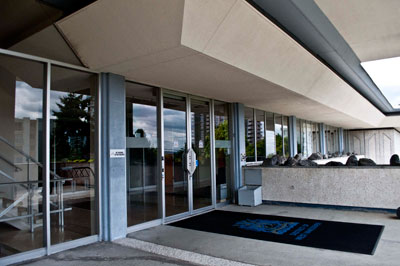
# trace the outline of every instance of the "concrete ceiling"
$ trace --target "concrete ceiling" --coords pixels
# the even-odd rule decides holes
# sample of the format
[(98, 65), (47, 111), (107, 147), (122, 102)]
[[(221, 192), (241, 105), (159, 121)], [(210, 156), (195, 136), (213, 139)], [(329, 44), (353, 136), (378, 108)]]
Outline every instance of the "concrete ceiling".
[(316, 3), (334, 25), (354, 51), (362, 62), (400, 56), (400, 1), (396, 0), (334, 0), (315, 0)]
[(112, 1), (100, 0), (67, 17), (56, 24), (83, 63), (92, 69), (124, 75), (128, 79), (153, 85), (230, 102), (240, 102), (252, 107), (310, 120), (348, 128), (379, 127), (386, 117), (363, 97), (290, 37), (262, 15), (244, 0), (171, 0), (167, 1), (147, 0), (120, 0)]

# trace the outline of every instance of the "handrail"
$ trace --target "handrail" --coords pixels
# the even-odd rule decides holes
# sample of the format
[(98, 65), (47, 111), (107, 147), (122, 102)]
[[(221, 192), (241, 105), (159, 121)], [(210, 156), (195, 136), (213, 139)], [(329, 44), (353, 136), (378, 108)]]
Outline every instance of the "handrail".
[(22, 169), (6, 158), (4, 157), (0, 154), (0, 159), (2, 160), (11, 166), (16, 170), (14, 171), (21, 171)]
[(8, 179), (12, 180), (16, 180), (15, 179), (6, 173), (1, 170), (0, 171), (0, 175), (2, 175)]
[[(7, 185), (11, 185), (28, 184), (41, 184), (44, 182), (40, 180), (36, 180), (34, 181), (25, 181), (7, 182), (2, 182), (1, 181), (0, 186)], [(74, 179), (72, 178), (64, 178), (60, 179), (50, 180), (50, 182), (56, 182), (71, 181)]]
[[(4, 137), (0, 136), (0, 141), (1, 141), (10, 147), (14, 150), (18, 152), (18, 153), (22, 155), (27, 159), (33, 162), (37, 165), (43, 168), (43, 167), (42, 163), (39, 162), (29, 155), (22, 151), (17, 148), (6, 139)], [(57, 179), (62, 179), (62, 177), (61, 177), (55, 173), (56, 172), (50, 170), (50, 174), (51, 174)]]

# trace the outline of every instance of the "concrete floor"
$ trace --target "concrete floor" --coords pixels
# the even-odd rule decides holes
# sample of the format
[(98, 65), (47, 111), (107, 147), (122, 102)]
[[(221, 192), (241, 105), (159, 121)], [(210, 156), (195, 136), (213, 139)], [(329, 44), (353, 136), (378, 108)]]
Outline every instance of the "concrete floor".
[(157, 266), (161, 265), (165, 266), (186, 265), (196, 265), (190, 263), (167, 257), (127, 247), (125, 247), (115, 243), (102, 242), (73, 249), (35, 260), (22, 263), (17, 265), (42, 266), (88, 266), (95, 266), (112, 265), (116, 266), (131, 265), (142, 265)]
[(365, 255), (306, 247), (270, 242), (217, 234), (191, 230), (165, 225), (133, 233), (127, 237), (165, 246), (212, 256), (238, 262), (259, 265), (344, 265), (400, 265), (400, 220), (396, 219), (394, 214), (386, 213), (335, 210), (314, 208), (263, 205), (251, 208), (231, 205), (221, 208), (224, 210), (286, 216), (358, 223), (375, 224), (385, 225), (384, 232), (374, 255)]
[(23, 265), (94, 265), (98, 266), (105, 265), (199, 265), (319, 265), (327, 266), (332, 265), (400, 265), (400, 220), (396, 218), (394, 214), (386, 213), (351, 211), (298, 207), (263, 205), (251, 208), (231, 205), (221, 208), (225, 210), (296, 217), (348, 222), (385, 225), (384, 232), (374, 255), (365, 255), (299, 246), (256, 240), (191, 230), (164, 225), (132, 233), (125, 239), (118, 240), (114, 243), (99, 243), (63, 252), (22, 264)]

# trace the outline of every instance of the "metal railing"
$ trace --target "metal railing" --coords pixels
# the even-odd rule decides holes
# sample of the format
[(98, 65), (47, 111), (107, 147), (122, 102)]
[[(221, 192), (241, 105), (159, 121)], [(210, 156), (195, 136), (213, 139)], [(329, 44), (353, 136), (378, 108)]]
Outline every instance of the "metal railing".
[[(30, 166), (32, 163), (43, 169), (43, 165), (26, 153), (20, 150), (3, 137), (0, 135), (0, 141), (24, 157), (26, 161), (27, 171), (26, 181), (19, 181), (0, 169), (0, 175), (5, 177), (12, 182), (4, 182), (0, 183), (0, 186), (18, 186), (27, 190), (27, 191), (15, 199), (11, 199), (14, 201), (10, 205), (0, 212), (0, 222), (5, 222), (29, 218), (29, 223), (30, 231), (34, 233), (35, 223), (35, 217), (36, 217), (44, 214), (39, 211), (35, 213), (33, 207), (33, 199), (35, 193), (41, 193), (42, 187), (38, 186), (44, 182), (40, 180), (31, 180)], [(59, 224), (62, 228), (64, 225), (64, 212), (67, 211), (72, 210), (72, 208), (64, 208), (64, 195), (63, 186), (66, 181), (72, 181), (72, 178), (62, 178), (53, 171), (49, 173), (55, 178), (49, 181), (54, 184), (53, 194), (50, 194), (50, 204), (57, 209), (50, 211), (50, 213), (59, 213)], [(27, 201), (27, 215), (18, 215), (10, 217), (4, 217), (12, 210), (26, 199)], [(7, 159), (1, 156), (0, 159), (13, 166), (16, 171), (20, 168)], [(54, 202), (51, 202), (52, 198)], [(38, 204), (39, 206), (39, 199)]]

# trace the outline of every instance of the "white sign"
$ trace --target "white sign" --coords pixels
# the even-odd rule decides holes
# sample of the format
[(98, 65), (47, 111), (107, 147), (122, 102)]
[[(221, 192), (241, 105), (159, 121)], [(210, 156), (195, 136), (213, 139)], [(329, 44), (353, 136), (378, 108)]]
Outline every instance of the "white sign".
[(110, 149), (110, 158), (125, 158), (125, 150), (123, 149)]
[(191, 149), (187, 151), (186, 158), (186, 166), (187, 170), (191, 176), (195, 172), (197, 165), (196, 160), (197, 162), (196, 155), (196, 154), (193, 149)]

